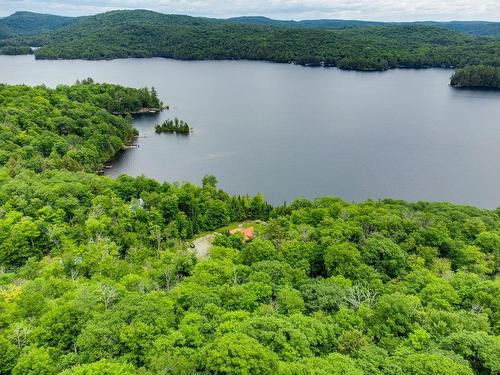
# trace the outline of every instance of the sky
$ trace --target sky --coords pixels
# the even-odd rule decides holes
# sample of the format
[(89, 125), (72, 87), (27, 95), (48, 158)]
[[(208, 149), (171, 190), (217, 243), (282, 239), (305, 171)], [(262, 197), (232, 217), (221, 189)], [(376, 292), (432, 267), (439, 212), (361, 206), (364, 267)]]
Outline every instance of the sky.
[(297, 20), (325, 18), (371, 20), (382, 21), (411, 21), (434, 20), (440, 21), (455, 20), (483, 20), (500, 21), (500, 0), (141, 0), (23, 0), (0, 0), (0, 16), (6, 16), (16, 11), (24, 10), (70, 16), (95, 14), (116, 9), (150, 9), (158, 12), (222, 18), (247, 15), (255, 15), (266, 16), (278, 19), (293, 19)]

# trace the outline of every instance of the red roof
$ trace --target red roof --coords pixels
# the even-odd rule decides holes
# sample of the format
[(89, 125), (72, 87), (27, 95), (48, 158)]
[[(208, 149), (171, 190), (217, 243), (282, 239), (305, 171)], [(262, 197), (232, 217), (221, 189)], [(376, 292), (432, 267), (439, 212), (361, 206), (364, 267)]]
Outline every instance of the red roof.
[(254, 228), (252, 227), (244, 228), (240, 227), (229, 231), (230, 234), (241, 233), (243, 234), (243, 237), (244, 241), (249, 241), (249, 240), (254, 238), (255, 237)]

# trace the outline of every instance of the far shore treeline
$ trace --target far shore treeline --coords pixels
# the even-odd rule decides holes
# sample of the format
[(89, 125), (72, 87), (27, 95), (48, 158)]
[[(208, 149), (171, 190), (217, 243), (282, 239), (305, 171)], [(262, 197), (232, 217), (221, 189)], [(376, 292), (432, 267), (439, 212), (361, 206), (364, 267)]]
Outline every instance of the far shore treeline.
[(34, 52), (37, 59), (100, 59), (160, 57), (188, 60), (258, 60), (314, 66), (329, 66), (362, 71), (377, 71), (395, 68), (464, 67), (470, 65), (500, 66), (500, 38), (473, 36), (457, 31), (459, 25), (450, 29), (430, 23), (396, 24), (372, 24), (340, 27), (290, 27), (276, 26), (277, 23), (257, 24), (247, 20), (221, 20), (162, 14), (143, 10), (114, 11), (93, 16), (79, 18), (68, 25), (32, 35), (12, 31), (9, 38), (0, 38), (0, 54), (29, 53), (28, 46), (41, 47)]

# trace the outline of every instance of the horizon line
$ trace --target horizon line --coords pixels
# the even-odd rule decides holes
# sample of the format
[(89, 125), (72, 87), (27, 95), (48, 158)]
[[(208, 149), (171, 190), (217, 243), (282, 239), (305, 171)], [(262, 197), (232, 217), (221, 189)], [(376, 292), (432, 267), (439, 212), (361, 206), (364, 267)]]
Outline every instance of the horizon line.
[(17, 10), (6, 16), (0, 16), (0, 19), (11, 17), (17, 13), (28, 13), (61, 17), (70, 18), (91, 17), (112, 12), (127, 11), (146, 11), (164, 15), (183, 16), (195, 18), (200, 18), (220, 20), (228, 20), (240, 18), (262, 18), (275, 21), (284, 22), (324, 21), (350, 21), (368, 23), (383, 23), (387, 24), (394, 23), (418, 23), (422, 22), (443, 23), (463, 22), (468, 23), (500, 23), (500, 20), (497, 21), (477, 19), (473, 20), (462, 20), (458, 19), (444, 20), (434, 20), (426, 19), (406, 21), (383, 21), (371, 19), (368, 20), (352, 18), (314, 18), (294, 19), (290, 18), (284, 19), (277, 18), (261, 15), (242, 15), (227, 17), (204, 16), (179, 13), (167, 13), (155, 10), (140, 8), (120, 8), (91, 14), (73, 15), (63, 15), (59, 14), (38, 12), (29, 10)]

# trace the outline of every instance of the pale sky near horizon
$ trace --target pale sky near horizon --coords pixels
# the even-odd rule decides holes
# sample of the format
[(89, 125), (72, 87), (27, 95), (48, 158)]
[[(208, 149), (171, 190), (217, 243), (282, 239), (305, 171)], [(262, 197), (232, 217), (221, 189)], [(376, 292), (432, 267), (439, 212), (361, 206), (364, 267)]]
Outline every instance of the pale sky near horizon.
[(23, 10), (71, 16), (95, 14), (116, 9), (148, 9), (160, 12), (222, 18), (246, 15), (257, 15), (266, 16), (278, 19), (309, 19), (328, 18), (384, 21), (453, 20), (483, 20), (500, 21), (500, 0), (344, 0), (141, 0), (76, 0), (72, 1), (56, 0), (0, 0), (0, 16), (6, 16), (16, 11)]

